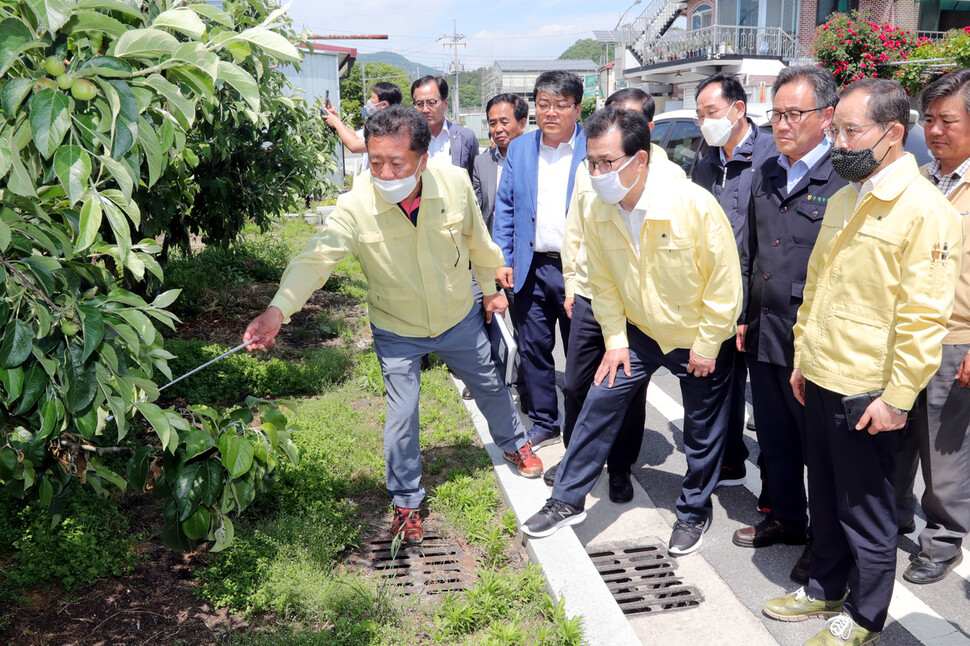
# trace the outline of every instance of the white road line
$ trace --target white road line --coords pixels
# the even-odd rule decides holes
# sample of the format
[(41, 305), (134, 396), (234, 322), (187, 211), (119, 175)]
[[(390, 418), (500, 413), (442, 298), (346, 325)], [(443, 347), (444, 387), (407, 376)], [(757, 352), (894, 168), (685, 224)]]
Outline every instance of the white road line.
[[(896, 580), (888, 614), (923, 644), (929, 646), (970, 646), (970, 639), (916, 596), (903, 581)], [(652, 381), (647, 390), (647, 402), (672, 423), (683, 430), (684, 408)], [(760, 493), (760, 471), (755, 464), (749, 462), (745, 465), (748, 476), (745, 487), (757, 497)], [(964, 548), (964, 562), (953, 571), (966, 580), (970, 580), (970, 556)], [(926, 524), (922, 518), (916, 517), (916, 530), (908, 536), (915, 541)]]

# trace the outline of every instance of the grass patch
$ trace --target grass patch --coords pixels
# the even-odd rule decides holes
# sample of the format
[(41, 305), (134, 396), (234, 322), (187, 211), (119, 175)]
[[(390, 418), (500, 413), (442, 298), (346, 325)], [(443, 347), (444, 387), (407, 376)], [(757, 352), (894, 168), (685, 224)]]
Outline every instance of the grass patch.
[(115, 504), (108, 504), (89, 487), (79, 486), (74, 488), (61, 522), (53, 527), (51, 517), (46, 508), (38, 503), (0, 505), (0, 545), (5, 546), (5, 553), (0, 559), (0, 597), (17, 597), (30, 587), (42, 582), (55, 582), (70, 590), (76, 586), (109, 575), (120, 576), (133, 568), (138, 559), (132, 548), (137, 537), (131, 536), (128, 518)]
[[(307, 351), (300, 362), (290, 362), (271, 357), (263, 358), (241, 351), (172, 386), (165, 391), (166, 397), (187, 399), (191, 403), (219, 404), (237, 402), (249, 395), (268, 398), (321, 393), (329, 386), (347, 378), (353, 365), (352, 352), (346, 348), (329, 346)], [(219, 356), (230, 348), (220, 344), (194, 340), (167, 339), (164, 347), (177, 357), (168, 363), (173, 375), (181, 375)]]

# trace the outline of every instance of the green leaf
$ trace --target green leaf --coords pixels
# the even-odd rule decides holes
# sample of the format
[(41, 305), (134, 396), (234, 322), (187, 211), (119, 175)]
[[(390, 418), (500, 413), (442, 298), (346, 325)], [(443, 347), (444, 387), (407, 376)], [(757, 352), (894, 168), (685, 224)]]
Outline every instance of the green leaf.
[[(119, 204), (120, 200), (112, 200), (119, 206), (126, 206), (131, 197), (134, 186), (134, 182), (126, 166), (110, 157), (102, 156), (97, 157), (108, 171), (117, 184), (124, 197), (125, 204)], [(108, 191), (103, 191), (102, 194), (108, 197)]]
[(174, 496), (179, 512), (179, 520), (183, 521), (190, 517), (198, 507), (203, 491), (208, 489), (208, 480), (209, 470), (199, 463), (186, 463), (179, 471), (174, 482)]
[(130, 252), (131, 238), (130, 230), (127, 219), (120, 209), (111, 201), (104, 197), (99, 195), (98, 198), (107, 217), (111, 228), (114, 233), (121, 257), (123, 261), (127, 258)]
[(39, 363), (34, 363), (25, 375), (23, 392), (18, 406), (13, 415), (21, 415), (33, 407), (43, 393), (48, 384), (48, 379), (42, 367)]
[[(97, 76), (109, 78), (126, 78), (131, 76), (132, 72), (132, 67), (128, 62), (116, 57), (106, 56), (99, 56), (88, 59), (81, 63), (74, 72), (74, 75), (79, 78), (91, 76)], [(125, 30), (130, 29), (126, 25)]]
[(0, 448), (0, 480), (10, 478), (15, 473), (18, 463), (17, 453), (8, 447)]
[(231, 63), (224, 61), (219, 61), (218, 66), (218, 77), (233, 87), (254, 111), (260, 111), (259, 89), (257, 84), (250, 74), (241, 68)]
[(68, 197), (71, 205), (80, 200), (90, 178), (92, 168), (89, 154), (82, 147), (71, 145), (59, 147), (54, 155), (54, 168), (57, 176)]
[(158, 295), (152, 302), (152, 307), (162, 309), (167, 307), (176, 301), (182, 290), (180, 289), (175, 289), (171, 290), (168, 290)]
[(209, 550), (212, 552), (219, 552), (231, 545), (234, 539), (234, 529), (230, 518), (226, 516), (221, 516), (222, 524), (214, 533), (216, 542), (214, 546)]
[(161, 175), (165, 165), (165, 161), (163, 151), (156, 132), (144, 117), (139, 119), (138, 138), (147, 163), (149, 173), (147, 183), (149, 187), (153, 186)]
[(24, 125), (10, 129), (9, 148), (11, 155), (11, 168), (6, 187), (15, 194), (24, 197), (31, 197), (36, 198), (37, 194), (32, 176), (27, 170), (23, 162), (20, 152), (24, 146), (17, 140), (26, 135), (29, 142), (30, 130), (25, 121)]
[(40, 482), (39, 487), (39, 494), (38, 496), (41, 506), (46, 508), (50, 503), (53, 497), (53, 488), (48, 477), (43, 477)]
[(0, 76), (4, 75), (7, 71), (16, 61), (22, 53), (30, 49), (46, 45), (43, 41), (34, 39), (30, 30), (22, 20), (15, 18), (8, 18), (0, 22)]
[(81, 209), (80, 216), (80, 229), (79, 236), (75, 244), (75, 251), (79, 252), (90, 246), (96, 238), (102, 222), (102, 198), (95, 192), (84, 204)]
[(114, 38), (118, 38), (128, 31), (131, 27), (112, 17), (104, 14), (93, 12), (80, 12), (72, 17), (65, 26), (63, 31), (69, 34), (74, 34), (82, 32), (102, 32), (111, 36)]
[(197, 429), (181, 437), (181, 441), (185, 444), (185, 456), (186, 462), (208, 450), (216, 447), (216, 443), (209, 432), (201, 429)]
[(42, 26), (44, 26), (45, 30), (53, 34), (65, 24), (71, 16), (71, 12), (73, 8), (73, 4), (67, 0), (27, 0)]
[(96, 307), (89, 305), (79, 305), (78, 309), (82, 322), (83, 329), (84, 345), (82, 356), (82, 361), (86, 361), (102, 342), (104, 335), (104, 323), (102, 314)]
[(145, 307), (147, 304), (141, 297), (125, 289), (117, 288), (119, 289), (113, 289), (107, 296), (107, 300), (135, 307)]
[(210, 4), (197, 3), (189, 5), (188, 8), (200, 15), (226, 27), (230, 28), (234, 28), (234, 22), (231, 16), (226, 12)]
[(179, 88), (158, 74), (152, 74), (143, 81), (134, 83), (152, 88), (167, 100), (169, 110), (184, 130), (189, 130), (195, 118), (195, 105), (193, 101), (183, 96)]
[(105, 9), (119, 12), (136, 19), (140, 22), (144, 22), (145, 17), (139, 9), (137, 5), (133, 5), (119, 0), (80, 0), (77, 5), (78, 9)]
[(186, 552), (192, 548), (193, 544), (183, 531), (182, 525), (177, 516), (170, 517), (167, 513), (161, 531), (165, 545), (170, 549), (176, 552)]
[(38, 150), (45, 159), (49, 159), (60, 144), (71, 125), (71, 119), (70, 115), (73, 108), (73, 100), (64, 93), (51, 89), (45, 89), (35, 95), (30, 104), (30, 123), (33, 140)]
[(122, 58), (142, 57), (154, 58), (171, 53), (180, 43), (176, 38), (167, 32), (152, 28), (130, 30), (123, 35), (116, 42), (113, 55)]
[(201, 39), (205, 31), (205, 25), (196, 13), (187, 8), (175, 8), (163, 12), (158, 15), (152, 23), (152, 27), (162, 27), (174, 30), (184, 34), (195, 40)]
[(93, 366), (86, 367), (82, 357), (83, 351), (79, 346), (73, 343), (67, 343), (68, 355), (64, 365), (69, 387), (65, 403), (69, 412), (78, 413), (90, 405), (97, 391), (98, 382), (95, 370)]
[(97, 465), (94, 470), (100, 478), (109, 482), (117, 487), (121, 492), (125, 492), (127, 488), (127, 484), (124, 478), (113, 471), (102, 465)]
[(138, 108), (136, 99), (131, 89), (126, 81), (119, 79), (111, 79), (97, 78), (96, 81), (105, 93), (111, 103), (113, 116), (111, 157), (116, 160), (121, 159), (133, 146), (137, 138), (138, 124)]
[(182, 528), (188, 538), (195, 540), (202, 540), (208, 535), (210, 519), (211, 517), (209, 511), (204, 507), (199, 507), (192, 516), (182, 522)]
[(38, 439), (46, 438), (53, 430), (58, 418), (58, 408), (54, 400), (48, 400), (43, 403), (41, 407), (41, 415), (42, 421), (41, 428), (37, 435)]
[(12, 402), (19, 398), (23, 391), (24, 375), (23, 369), (19, 366), (18, 367), (0, 371), (0, 381), (3, 385), (6, 392), (8, 402)]
[(171, 75), (177, 78), (194, 92), (211, 101), (215, 98), (214, 94), (215, 90), (213, 78), (196, 68), (190, 67), (181, 67), (168, 70)]
[(229, 472), (232, 479), (238, 478), (247, 472), (252, 465), (254, 456), (254, 450), (252, 444), (243, 438), (238, 437), (233, 435), (229, 435), (226, 441), (226, 448), (223, 452), (221, 460), (223, 465)]
[(0, 93), (0, 106), (9, 120), (14, 118), (20, 105), (27, 96), (33, 86), (34, 80), (30, 78), (14, 78), (5, 82)]
[(203, 468), (208, 471), (207, 479), (209, 487), (202, 492), (202, 504), (210, 506), (214, 504), (220, 497), (224, 482), (225, 472), (218, 459), (208, 459), (203, 464)]
[(0, 132), (0, 178), (6, 175), (10, 169), (13, 161), (13, 151), (11, 150), (9, 138), (3, 136)]
[(257, 27), (248, 29), (240, 33), (236, 38), (251, 43), (282, 62), (296, 63), (302, 61), (302, 56), (295, 46), (280, 34), (266, 29)]
[(128, 461), (126, 467), (126, 473), (129, 483), (134, 490), (139, 491), (144, 491), (147, 479), (149, 466), (151, 460), (155, 454), (155, 448), (149, 445), (142, 445), (137, 448), (134, 455)]
[(162, 409), (155, 405), (147, 402), (135, 403), (137, 409), (148, 421), (152, 426), (162, 442), (163, 449), (169, 449), (173, 454), (178, 441), (177, 434), (173, 430), (167, 416)]
[(24, 362), (30, 354), (33, 344), (34, 333), (30, 326), (18, 318), (4, 325), (4, 332), (2, 344), (0, 344), (0, 368), (15, 368)]
[(155, 341), (157, 332), (148, 317), (143, 313), (137, 310), (124, 310), (118, 312), (139, 334), (146, 345), (152, 345)]
[(299, 452), (297, 448), (290, 438), (286, 437), (287, 438), (281, 438), (278, 446), (283, 452), (294, 466), (299, 466)]

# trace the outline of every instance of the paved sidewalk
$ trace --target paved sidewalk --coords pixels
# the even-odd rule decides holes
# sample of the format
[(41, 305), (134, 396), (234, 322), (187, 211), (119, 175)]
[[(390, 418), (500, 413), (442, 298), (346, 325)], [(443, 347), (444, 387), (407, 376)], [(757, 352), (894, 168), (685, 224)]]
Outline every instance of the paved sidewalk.
[[(582, 616), (587, 643), (596, 646), (691, 644), (710, 646), (733, 644), (776, 646), (777, 642), (756, 616), (743, 605), (703, 556), (704, 549), (677, 559), (677, 572), (684, 582), (700, 590), (704, 599), (699, 605), (688, 609), (646, 613), (629, 617), (623, 614), (586, 554), (585, 547), (626, 540), (666, 544), (672, 529), (638, 482), (634, 480), (635, 498), (630, 504), (617, 505), (608, 501), (606, 477), (602, 477), (587, 498), (587, 519), (581, 524), (563, 529), (548, 538), (535, 539), (522, 535), (523, 542), (533, 561), (542, 567), (550, 594), (558, 602), (564, 596), (567, 616)], [(483, 444), (491, 456), (499, 484), (508, 505), (515, 513), (520, 524), (540, 508), (552, 491), (540, 479), (528, 480), (519, 477), (491, 440), (485, 421), (473, 401), (465, 401)], [(539, 449), (538, 454), (546, 467), (558, 462), (564, 451), (562, 444)], [(460, 391), (462, 382), (455, 380)]]

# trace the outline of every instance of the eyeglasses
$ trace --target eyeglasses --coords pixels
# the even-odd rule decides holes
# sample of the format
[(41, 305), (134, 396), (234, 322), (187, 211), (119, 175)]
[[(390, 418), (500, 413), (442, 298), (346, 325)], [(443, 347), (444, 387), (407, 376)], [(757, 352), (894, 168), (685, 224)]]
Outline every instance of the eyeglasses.
[(613, 164), (622, 159), (630, 157), (629, 155), (622, 155), (612, 160), (592, 161), (587, 157), (582, 160), (586, 165), (588, 170), (592, 173), (598, 171), (602, 173), (610, 173), (613, 169)]
[(541, 102), (542, 103), (536, 103), (536, 112), (547, 112), (551, 111), (562, 112), (570, 109), (576, 106), (578, 103), (555, 103), (557, 104)]
[(824, 110), (823, 106), (810, 109), (802, 110), (790, 110), (786, 111), (776, 110), (768, 110), (766, 114), (772, 124), (777, 124), (781, 122), (782, 118), (789, 124), (794, 124), (799, 122), (803, 116), (809, 113)]
[(937, 119), (933, 117), (929, 117), (918, 121), (919, 125), (926, 130), (931, 129), (937, 125), (939, 125), (944, 129), (948, 129), (960, 123), (962, 120), (958, 118), (943, 118)]
[[(719, 109), (705, 116), (699, 115), (692, 120), (698, 126), (702, 124), (704, 120), (708, 118), (712, 119), (716, 119), (725, 116), (730, 109), (734, 104), (730, 104), (722, 109)], [(721, 113), (720, 116), (716, 116), (718, 112)]]
[(427, 107), (431, 109), (435, 109), (443, 101), (436, 99), (429, 99), (427, 100), (423, 100), (415, 101), (414, 104), (415, 108), (420, 109)]
[(860, 135), (873, 126), (878, 125), (884, 125), (890, 122), (876, 122), (858, 126), (842, 126), (838, 128), (832, 127), (827, 127), (824, 131), (825, 135), (829, 142), (834, 143), (840, 135), (847, 141), (855, 138)]

